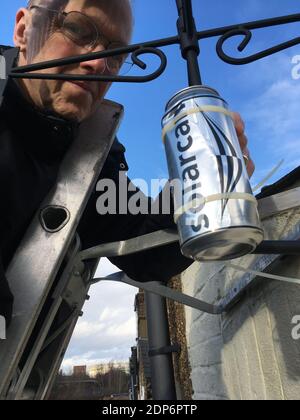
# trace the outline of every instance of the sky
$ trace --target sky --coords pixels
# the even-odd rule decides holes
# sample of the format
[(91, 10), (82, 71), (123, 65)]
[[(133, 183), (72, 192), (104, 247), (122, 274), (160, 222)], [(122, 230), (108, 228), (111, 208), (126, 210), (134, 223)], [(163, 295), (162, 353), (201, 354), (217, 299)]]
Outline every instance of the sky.
[[(299, 142), (300, 125), (299, 112), (300, 84), (300, 46), (296, 46), (272, 56), (246, 66), (232, 66), (222, 62), (216, 54), (215, 47), (217, 38), (200, 41), (201, 53), (199, 60), (203, 83), (216, 89), (229, 104), (231, 109), (240, 113), (245, 121), (251, 155), (256, 165), (256, 171), (251, 182), (255, 186), (283, 157), (285, 162), (269, 182), (273, 182), (300, 165)], [(162, 48), (168, 58), (168, 68), (158, 80), (145, 84), (114, 84), (107, 97), (123, 104), (125, 108), (125, 116), (118, 135), (120, 141), (125, 145), (130, 178), (134, 180), (140, 178), (148, 181), (159, 178), (168, 178), (166, 159), (161, 139), (161, 121), (167, 101), (176, 93), (187, 86), (186, 65), (182, 59), (178, 46)], [(136, 331), (136, 321), (133, 309), (136, 290), (125, 285), (106, 283), (93, 286), (90, 292), (91, 299), (84, 308), (84, 315), (78, 323), (64, 361), (64, 367), (67, 371), (73, 364), (92, 364), (104, 361), (129, 359), (131, 345), (135, 345)], [(199, 31), (249, 21), (299, 13), (299, 0), (212, 0), (193, 0), (195, 20)], [(142, 42), (176, 35), (177, 8), (175, 0), (134, 0), (135, 28), (132, 43)], [(253, 31), (253, 38), (243, 55), (249, 55), (299, 36), (300, 22), (281, 26)], [(12, 35), (15, 11), (26, 3), (21, 0), (2, 1), (0, 20), (0, 44), (12, 44)], [(100, 265), (97, 275), (105, 275), (117, 270), (106, 259)], [(236, 50), (240, 37), (226, 43), (226, 51), (240, 57)]]

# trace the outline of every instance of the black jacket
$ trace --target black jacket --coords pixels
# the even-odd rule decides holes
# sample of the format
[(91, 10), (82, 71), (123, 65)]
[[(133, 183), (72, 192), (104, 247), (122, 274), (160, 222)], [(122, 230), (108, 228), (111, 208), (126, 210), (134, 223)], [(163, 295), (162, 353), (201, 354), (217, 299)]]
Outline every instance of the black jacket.
[[(13, 298), (5, 277), (5, 272), (26, 230), (45, 197), (56, 182), (59, 167), (66, 152), (71, 145), (78, 126), (53, 115), (42, 113), (31, 106), (23, 96), (16, 82), (10, 80), (0, 112), (0, 303), (0, 314), (10, 321), (12, 314)], [(172, 215), (110, 215), (100, 216), (96, 210), (96, 204), (99, 194), (95, 190), (89, 201), (78, 229), (84, 249), (102, 243), (123, 240), (138, 236), (164, 228), (175, 228)], [(193, 262), (182, 256), (178, 243), (134, 255), (110, 260), (132, 278), (139, 281), (165, 281), (188, 267)], [(116, 139), (99, 178), (111, 178), (118, 184), (119, 171), (128, 169), (124, 155), (125, 149)]]

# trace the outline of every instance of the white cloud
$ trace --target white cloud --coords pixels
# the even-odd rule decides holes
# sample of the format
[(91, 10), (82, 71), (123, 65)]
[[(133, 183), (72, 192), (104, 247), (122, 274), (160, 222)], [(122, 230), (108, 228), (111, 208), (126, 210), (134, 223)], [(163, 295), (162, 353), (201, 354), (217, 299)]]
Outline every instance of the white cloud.
[(98, 323), (93, 323), (82, 320), (78, 322), (73, 335), (73, 339), (80, 339), (87, 338), (92, 335), (93, 335), (100, 332), (98, 331), (101, 331), (101, 327)]
[(106, 258), (102, 258), (100, 261), (98, 268), (96, 272), (95, 277), (103, 277), (105, 276), (116, 272), (120, 270), (115, 266)]
[(136, 327), (136, 318), (134, 314), (132, 317), (128, 319), (124, 322), (117, 325), (110, 326), (107, 331), (107, 334), (111, 337), (128, 337), (132, 336), (132, 332), (135, 331)]
[(243, 69), (240, 76), (240, 81), (244, 81), (247, 90), (257, 91), (257, 97), (249, 103), (245, 100), (240, 113), (247, 119), (247, 132), (250, 142), (250, 150), (257, 164), (258, 161), (256, 174), (252, 183), (259, 181), (284, 157), (285, 162), (272, 181), (279, 178), (296, 167), (300, 165), (300, 155), (299, 151), (300, 139), (299, 101), (300, 95), (300, 80), (294, 80), (292, 77), (292, 71), (293, 67), (291, 55), (285, 53), (278, 56), (272, 57), (272, 62), (268, 61), (263, 61), (256, 63), (256, 72), (253, 72), (253, 67)]
[[(262, 132), (270, 134), (265, 140), (270, 144), (274, 144), (274, 141), (280, 141), (280, 146), (290, 150), (290, 146), (293, 146), (296, 139), (289, 136), (290, 134), (298, 136), (300, 126), (299, 119), (299, 105), (300, 83), (296, 82), (291, 78), (286, 78), (275, 82), (258, 97), (248, 110), (248, 114), (249, 118), (258, 123), (257, 129)], [(288, 136), (288, 141), (293, 140), (292, 145), (287, 142), (281, 142)]]

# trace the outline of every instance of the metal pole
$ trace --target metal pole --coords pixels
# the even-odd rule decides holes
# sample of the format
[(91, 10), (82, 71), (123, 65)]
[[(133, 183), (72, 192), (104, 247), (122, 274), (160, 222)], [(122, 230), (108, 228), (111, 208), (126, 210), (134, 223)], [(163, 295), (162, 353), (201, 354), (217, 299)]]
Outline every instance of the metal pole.
[(130, 367), (130, 372), (131, 390), (131, 394), (132, 400), (136, 400), (138, 399), (137, 392), (137, 347), (131, 347)]
[(146, 292), (145, 296), (147, 319), (148, 332), (149, 352), (151, 371), (152, 394), (154, 400), (177, 400), (172, 354), (173, 350), (171, 346), (168, 321), (166, 299), (160, 296)]
[(180, 44), (182, 53), (182, 57), (187, 61), (189, 84), (190, 86), (201, 85), (202, 83), (199, 65), (198, 61), (198, 57), (200, 53), (200, 49), (199, 44), (195, 22), (193, 17), (192, 0), (176, 0), (178, 10), (179, 18), (177, 22), (177, 27), (180, 39)]

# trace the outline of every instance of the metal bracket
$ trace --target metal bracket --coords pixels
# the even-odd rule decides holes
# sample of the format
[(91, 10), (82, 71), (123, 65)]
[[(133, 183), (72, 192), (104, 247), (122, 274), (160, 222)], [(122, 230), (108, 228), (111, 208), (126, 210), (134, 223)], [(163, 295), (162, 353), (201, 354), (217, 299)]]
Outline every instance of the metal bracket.
[(177, 291), (166, 286), (158, 282), (153, 281), (153, 282), (142, 283), (131, 279), (122, 271), (110, 275), (104, 278), (97, 278), (92, 281), (92, 285), (101, 281), (113, 281), (125, 283), (132, 286), (154, 294), (159, 295), (191, 307), (201, 311), (216, 315), (222, 313), (221, 309), (216, 305), (210, 304), (190, 296)]
[(179, 353), (181, 350), (181, 346), (177, 343), (175, 344), (155, 349), (150, 349), (148, 353), (149, 357), (157, 356), (162, 355), (174, 353)]
[[(254, 275), (249, 273), (243, 276), (239, 283), (231, 289), (228, 292), (218, 303), (212, 304), (198, 299), (175, 290), (158, 282), (151, 282), (143, 283), (130, 279), (124, 272), (120, 271), (103, 278), (97, 278), (92, 280), (90, 284), (94, 284), (103, 281), (112, 281), (121, 282), (137, 288), (175, 301), (184, 305), (212, 315), (219, 315), (223, 313), (228, 312), (241, 296), (254, 282), (258, 278)], [(266, 259), (266, 258), (259, 260), (259, 263), (263, 264), (262, 271), (276, 260), (279, 256), (273, 256)]]

